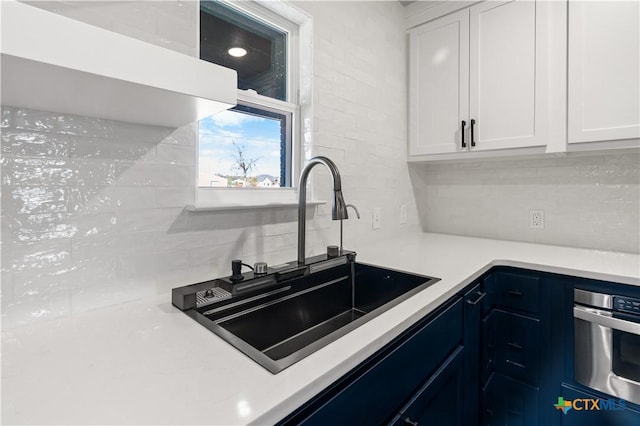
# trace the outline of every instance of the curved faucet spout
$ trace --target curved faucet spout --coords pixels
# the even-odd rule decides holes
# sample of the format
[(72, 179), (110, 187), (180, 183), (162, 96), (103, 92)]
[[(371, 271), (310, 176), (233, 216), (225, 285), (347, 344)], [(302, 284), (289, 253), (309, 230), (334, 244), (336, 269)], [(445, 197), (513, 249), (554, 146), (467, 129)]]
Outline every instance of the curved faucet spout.
[(347, 208), (351, 207), (354, 211), (355, 212), (358, 219), (360, 219), (360, 214), (356, 206), (352, 204), (347, 204), (346, 207)]
[(342, 194), (341, 185), (341, 178), (337, 167), (333, 161), (326, 157), (319, 156), (311, 158), (302, 171), (299, 182), (298, 227), (298, 264), (305, 264), (305, 243), (306, 221), (306, 188), (308, 176), (312, 168), (318, 164), (322, 164), (328, 168), (332, 175), (334, 196), (332, 211), (332, 219), (337, 220), (348, 219), (347, 207)]

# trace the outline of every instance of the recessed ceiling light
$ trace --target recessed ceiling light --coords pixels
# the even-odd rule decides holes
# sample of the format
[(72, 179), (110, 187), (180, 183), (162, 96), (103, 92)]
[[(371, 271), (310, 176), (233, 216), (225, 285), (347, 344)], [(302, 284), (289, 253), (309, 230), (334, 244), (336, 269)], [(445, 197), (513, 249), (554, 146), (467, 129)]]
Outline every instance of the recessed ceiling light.
[(247, 54), (247, 50), (243, 48), (239, 47), (233, 47), (228, 50), (228, 54), (234, 57), (242, 57), (246, 55)]

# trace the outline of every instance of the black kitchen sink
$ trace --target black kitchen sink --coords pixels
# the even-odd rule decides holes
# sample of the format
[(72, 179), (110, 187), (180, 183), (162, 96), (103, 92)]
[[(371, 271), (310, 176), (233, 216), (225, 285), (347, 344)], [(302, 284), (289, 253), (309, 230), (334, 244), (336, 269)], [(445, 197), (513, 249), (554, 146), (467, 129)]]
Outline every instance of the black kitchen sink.
[(270, 371), (276, 373), (323, 347), (404, 300), (436, 282), (437, 278), (412, 274), (351, 261), (344, 264), (285, 281), (279, 285), (234, 301), (233, 297), (218, 305), (210, 305), (186, 311), (192, 317)]

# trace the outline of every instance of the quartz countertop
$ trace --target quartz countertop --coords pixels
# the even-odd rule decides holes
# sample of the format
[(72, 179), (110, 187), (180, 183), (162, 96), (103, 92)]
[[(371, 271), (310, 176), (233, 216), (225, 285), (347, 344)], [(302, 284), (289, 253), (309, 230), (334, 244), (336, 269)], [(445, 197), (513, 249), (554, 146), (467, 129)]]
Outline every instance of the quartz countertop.
[(8, 424), (269, 424), (277, 421), (386, 344), (403, 330), (428, 313), (494, 265), (506, 265), (606, 280), (640, 286), (640, 255), (417, 232), (388, 239), (384, 243), (355, 245), (359, 261), (437, 277), (441, 280), (276, 375), (269, 372), (171, 305), (169, 293), (152, 298), (82, 313), (68, 317), (2, 331), (2, 423)]

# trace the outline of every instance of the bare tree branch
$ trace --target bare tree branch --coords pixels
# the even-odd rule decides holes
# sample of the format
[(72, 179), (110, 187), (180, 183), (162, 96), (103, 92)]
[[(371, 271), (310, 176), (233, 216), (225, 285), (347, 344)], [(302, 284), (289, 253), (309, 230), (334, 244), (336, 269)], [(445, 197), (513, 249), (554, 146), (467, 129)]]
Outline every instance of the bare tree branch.
[(241, 173), (245, 182), (247, 181), (247, 178), (251, 171), (255, 168), (257, 163), (262, 157), (247, 159), (245, 156), (246, 146), (240, 146), (234, 139), (233, 144), (237, 151), (233, 156), (235, 161), (233, 169)]

